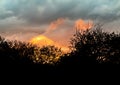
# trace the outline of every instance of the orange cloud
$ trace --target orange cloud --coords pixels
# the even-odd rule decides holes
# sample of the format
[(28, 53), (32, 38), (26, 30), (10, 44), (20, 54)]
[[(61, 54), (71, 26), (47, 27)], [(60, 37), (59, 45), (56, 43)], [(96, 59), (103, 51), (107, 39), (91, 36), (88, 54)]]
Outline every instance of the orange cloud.
[(47, 31), (48, 32), (55, 30), (57, 27), (58, 29), (58, 26), (64, 23), (65, 19), (61, 18), (60, 18), (55, 21), (51, 22), (51, 23), (48, 28)]
[[(51, 23), (45, 33), (42, 34), (32, 38), (30, 41), (30, 43), (31, 43), (40, 47), (49, 45), (53, 45), (59, 48), (61, 48), (61, 50), (65, 52), (69, 52), (70, 51), (68, 47), (67, 48), (67, 44), (66, 46), (61, 43), (60, 44), (57, 40), (56, 42), (49, 38), (45, 36), (47, 32), (49, 34), (51, 32), (55, 30), (61, 25), (64, 23), (65, 19), (61, 18), (60, 18), (55, 21), (51, 22)], [(75, 28), (76, 28), (80, 30), (84, 30), (82, 31), (89, 29), (91, 29), (93, 27), (93, 23), (94, 22), (90, 21), (87, 22), (81, 19), (79, 21), (78, 19), (75, 23)], [(58, 38), (58, 36), (55, 37)], [(65, 38), (64, 36), (63, 39)], [(64, 41), (63, 42), (64, 44)]]
[(75, 28), (79, 30), (86, 31), (84, 30), (91, 29), (93, 26), (93, 22), (91, 21), (85, 22), (84, 20), (80, 19), (81, 20), (77, 20), (75, 23)]
[(53, 45), (59, 48), (62, 48), (60, 49), (64, 52), (68, 52), (69, 50), (70, 49), (66, 46), (64, 46), (61, 44), (52, 40), (53, 39), (49, 39), (49, 38), (45, 36), (48, 32), (48, 34), (51, 32), (55, 30), (61, 25), (64, 23), (65, 19), (61, 18), (60, 18), (55, 21), (51, 22), (51, 23), (47, 29), (45, 33), (42, 34), (32, 38), (29, 42), (40, 47), (49, 45)]

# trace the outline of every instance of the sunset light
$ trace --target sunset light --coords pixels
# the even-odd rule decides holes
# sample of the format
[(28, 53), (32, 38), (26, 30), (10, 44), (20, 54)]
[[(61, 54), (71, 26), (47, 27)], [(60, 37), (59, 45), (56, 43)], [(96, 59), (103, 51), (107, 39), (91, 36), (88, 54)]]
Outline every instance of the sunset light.
[(31, 43), (38, 46), (45, 46), (50, 45), (54, 45), (54, 41), (53, 41), (50, 39), (49, 39), (46, 37), (42, 35), (38, 36), (37, 36), (31, 39), (30, 42)]
[(7, 63), (22, 64), (20, 63), (27, 64), (40, 64), (40, 67), (44, 65), (47, 67), (52, 66), (57, 68), (66, 66), (71, 67), (71, 65), (76, 66), (79, 68), (81, 64), (116, 64), (120, 64), (120, 0), (0, 0), (0, 60), (3, 64)]
[(87, 22), (81, 19), (79, 21), (78, 19), (75, 23), (75, 28), (77, 28), (77, 29), (85, 31), (85, 30), (90, 29), (93, 27), (93, 23), (94, 22), (90, 21)]
[(54, 42), (54, 41), (50, 39), (45, 36), (41, 35), (37, 36), (33, 38), (29, 41), (30, 43), (39, 47), (50, 45), (51, 46), (55, 46), (59, 48), (64, 52), (69, 52), (69, 48), (61, 45), (56, 42)]
[(63, 24), (65, 19), (61, 18), (60, 18), (55, 21), (51, 22), (46, 32), (50, 32), (55, 30), (56, 29), (62, 24)]

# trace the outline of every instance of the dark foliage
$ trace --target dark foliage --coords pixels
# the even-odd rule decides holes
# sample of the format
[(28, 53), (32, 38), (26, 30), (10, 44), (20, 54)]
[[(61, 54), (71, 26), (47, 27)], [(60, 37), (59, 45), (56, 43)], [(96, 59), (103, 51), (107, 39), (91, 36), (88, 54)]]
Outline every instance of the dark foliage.
[(0, 63), (4, 64), (8, 64), (6, 63), (11, 64), (32, 64), (33, 62), (32, 63), (33, 60), (31, 58), (34, 53), (33, 54), (34, 50), (34, 46), (33, 46), (29, 44), (24, 43), (16, 41), (11, 42), (13, 41), (5, 41), (5, 39), (1, 37), (0, 38)]
[(33, 56), (33, 59), (35, 63), (40, 64), (49, 64), (53, 65), (57, 64), (57, 61), (58, 63), (61, 55), (62, 57), (62, 53), (61, 49), (58, 48), (54, 46), (44, 46), (40, 48), (37, 48), (35, 51), (35, 56)]
[(76, 64), (74, 65), (89, 64), (120, 64), (120, 43), (119, 45), (120, 41), (120, 34), (110, 33), (104, 32), (99, 28), (101, 27), (97, 27), (97, 28), (93, 30), (89, 30), (82, 32), (78, 30), (77, 30), (75, 35), (74, 36), (71, 40), (71, 44), (72, 52), (68, 55), (64, 55), (66, 56), (62, 57), (61, 61), (64, 66), (64, 64), (67, 65), (71, 65), (69, 64), (73, 65)]
[[(17, 41), (6, 41), (4, 38), (0, 37), (0, 63), (5, 64), (40, 64), (38, 65), (42, 64), (40, 65), (44, 64), (56, 64), (62, 54), (62, 53), (61, 49), (56, 48), (58, 47), (52, 46), (46, 46), (40, 47), (42, 48), (32, 45), (33, 44)], [(49, 65), (45, 65), (47, 66)]]

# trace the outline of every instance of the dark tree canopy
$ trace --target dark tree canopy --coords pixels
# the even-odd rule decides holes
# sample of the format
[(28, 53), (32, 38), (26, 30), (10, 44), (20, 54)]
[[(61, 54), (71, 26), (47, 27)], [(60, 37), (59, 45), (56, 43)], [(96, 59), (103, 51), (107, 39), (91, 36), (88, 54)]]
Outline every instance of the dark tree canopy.
[(47, 46), (39, 47), (32, 45), (33, 44), (18, 41), (14, 40), (16, 41), (6, 41), (4, 38), (0, 37), (0, 63), (6, 64), (4, 63), (19, 64), (54, 64), (58, 62), (62, 53), (61, 49), (58, 48), (54, 46)]
[(63, 56), (62, 62), (64, 63), (68, 63), (66, 62), (74, 64), (76, 63), (77, 64), (120, 64), (120, 43), (119, 45), (120, 41), (120, 34), (112, 33), (105, 32), (101, 29), (99, 28), (101, 27), (95, 27), (97, 28), (93, 30), (91, 29), (92, 30), (87, 30), (82, 32), (78, 30), (77, 30), (75, 34), (71, 40), (71, 45), (72, 51), (65, 59)]

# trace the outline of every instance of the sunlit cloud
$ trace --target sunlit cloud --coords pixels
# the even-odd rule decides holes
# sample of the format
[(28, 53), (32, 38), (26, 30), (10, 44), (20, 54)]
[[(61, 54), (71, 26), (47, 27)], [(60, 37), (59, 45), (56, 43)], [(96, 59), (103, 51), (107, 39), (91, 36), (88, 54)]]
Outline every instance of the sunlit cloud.
[(61, 18), (60, 18), (55, 21), (51, 22), (50, 26), (49, 27), (46, 32), (47, 32), (47, 33), (56, 29), (57, 29), (58, 26), (62, 24), (63, 24), (65, 19)]
[(76, 29), (86, 31), (84, 30), (91, 29), (93, 26), (93, 22), (91, 21), (85, 22), (84, 20), (80, 19), (81, 20), (77, 20), (75, 23), (75, 27)]

